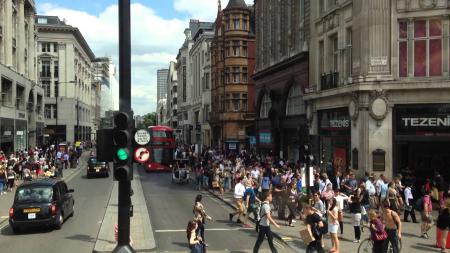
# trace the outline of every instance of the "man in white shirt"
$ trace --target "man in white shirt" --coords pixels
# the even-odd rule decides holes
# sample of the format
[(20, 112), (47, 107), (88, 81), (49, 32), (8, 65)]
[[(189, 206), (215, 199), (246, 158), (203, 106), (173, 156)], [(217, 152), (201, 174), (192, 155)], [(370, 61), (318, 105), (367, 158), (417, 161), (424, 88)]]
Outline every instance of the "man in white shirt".
[(243, 197), (246, 190), (242, 178), (240, 178), (239, 177), (238, 182), (235, 186), (234, 193), (234, 198), (236, 205), (237, 211), (233, 213), (230, 213), (229, 216), (230, 221), (232, 221), (233, 217), (238, 214), (237, 223), (242, 223), (240, 219), (242, 217), (240, 216), (245, 216), (244, 212)]
[(411, 188), (411, 184), (409, 183), (407, 183), (404, 191), (405, 203), (406, 204), (404, 214), (404, 222), (410, 222), (408, 221), (408, 217), (410, 214), (413, 222), (413, 223), (417, 223), (414, 208), (414, 200)]
[(369, 177), (367, 181), (365, 183), (366, 189), (368, 190), (369, 194), (369, 196), (372, 196), (376, 194), (376, 190), (374, 184), (372, 183), (373, 177)]
[(260, 172), (257, 166), (254, 166), (251, 171), (251, 174), (252, 178), (256, 180), (257, 183), (260, 173)]

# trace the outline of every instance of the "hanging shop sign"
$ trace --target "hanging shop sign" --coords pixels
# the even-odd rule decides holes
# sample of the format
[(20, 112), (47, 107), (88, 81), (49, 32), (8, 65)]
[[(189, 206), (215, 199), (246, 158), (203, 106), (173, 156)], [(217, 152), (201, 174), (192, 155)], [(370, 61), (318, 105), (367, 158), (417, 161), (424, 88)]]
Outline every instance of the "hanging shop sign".
[(395, 108), (396, 116), (396, 128), (398, 134), (406, 134), (421, 135), (429, 133), (450, 133), (450, 104), (443, 104), (441, 105), (433, 105), (427, 106), (419, 105), (416, 107), (403, 107)]

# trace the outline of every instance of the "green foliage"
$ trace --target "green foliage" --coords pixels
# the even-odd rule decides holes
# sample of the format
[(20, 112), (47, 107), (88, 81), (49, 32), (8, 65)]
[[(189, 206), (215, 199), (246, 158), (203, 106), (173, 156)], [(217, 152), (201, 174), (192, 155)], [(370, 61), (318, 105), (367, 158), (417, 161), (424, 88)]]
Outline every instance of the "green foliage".
[(156, 112), (151, 112), (153, 113), (149, 113), (143, 116), (143, 123), (138, 124), (137, 128), (142, 129), (144, 129), (150, 126), (153, 126), (157, 124), (157, 116)]

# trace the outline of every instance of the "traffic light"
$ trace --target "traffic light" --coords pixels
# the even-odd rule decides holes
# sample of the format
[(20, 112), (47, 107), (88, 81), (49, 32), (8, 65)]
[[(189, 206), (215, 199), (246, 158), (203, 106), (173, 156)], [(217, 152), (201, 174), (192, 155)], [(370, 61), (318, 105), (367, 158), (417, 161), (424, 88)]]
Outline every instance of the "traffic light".
[(132, 180), (133, 176), (132, 159), (132, 145), (131, 136), (133, 129), (132, 121), (129, 115), (125, 112), (118, 112), (114, 117), (113, 142), (113, 147), (114, 152), (113, 156), (114, 166), (114, 178), (119, 181)]

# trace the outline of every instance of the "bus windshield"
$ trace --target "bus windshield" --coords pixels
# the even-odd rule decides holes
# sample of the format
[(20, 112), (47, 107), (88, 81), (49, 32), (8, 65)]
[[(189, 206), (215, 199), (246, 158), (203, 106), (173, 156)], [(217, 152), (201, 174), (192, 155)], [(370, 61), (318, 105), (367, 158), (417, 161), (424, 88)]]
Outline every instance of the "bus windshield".
[(165, 165), (169, 165), (171, 162), (172, 154), (173, 150), (169, 149), (158, 148), (154, 148), (153, 150), (152, 148), (152, 158), (153, 162)]
[(153, 130), (152, 133), (152, 137), (169, 138), (173, 138), (173, 132), (171, 131), (165, 131)]

